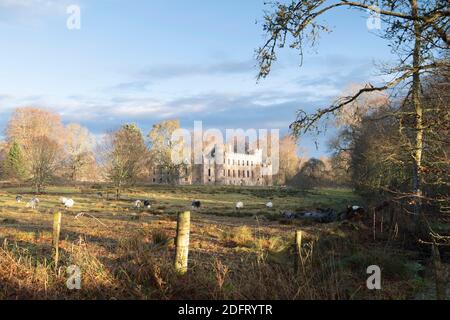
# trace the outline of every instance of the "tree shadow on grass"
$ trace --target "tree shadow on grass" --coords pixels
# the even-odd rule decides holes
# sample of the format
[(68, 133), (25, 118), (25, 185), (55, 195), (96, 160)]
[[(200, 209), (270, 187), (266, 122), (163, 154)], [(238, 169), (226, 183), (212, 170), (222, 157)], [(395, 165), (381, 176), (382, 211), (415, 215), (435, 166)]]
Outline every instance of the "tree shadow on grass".
[[(60, 239), (72, 242), (79, 241), (80, 238), (91, 243), (101, 246), (107, 249), (109, 249), (118, 245), (118, 240), (108, 237), (98, 236), (77, 232), (66, 230), (63, 225), (60, 235)], [(17, 232), (34, 233), (36, 241), (40, 233), (53, 233), (53, 228), (49, 226), (36, 225), (15, 223), (13, 224), (5, 224), (8, 228), (16, 230)]]

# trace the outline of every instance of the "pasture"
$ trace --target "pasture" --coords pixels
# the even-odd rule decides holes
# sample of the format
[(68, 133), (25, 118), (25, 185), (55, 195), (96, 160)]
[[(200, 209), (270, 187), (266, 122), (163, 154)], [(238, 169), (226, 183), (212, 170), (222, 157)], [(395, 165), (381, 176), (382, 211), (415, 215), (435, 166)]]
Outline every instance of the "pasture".
[[(324, 225), (301, 221), (286, 221), (280, 218), (280, 212), (327, 208), (342, 210), (348, 205), (361, 204), (361, 200), (348, 189), (326, 189), (308, 192), (293, 189), (261, 188), (148, 186), (125, 190), (118, 202), (110, 194), (109, 199), (98, 197), (99, 188), (51, 187), (41, 196), (39, 207), (34, 210), (26, 207), (26, 202), (34, 196), (28, 188), (4, 188), (0, 190), (0, 299), (356, 299), (390, 299), (411, 298), (422, 286), (424, 281), (419, 274), (421, 266), (414, 262), (415, 254), (402, 250), (386, 252), (383, 247), (369, 241), (371, 237), (370, 228), (362, 223), (338, 222)], [(181, 277), (173, 269), (177, 212), (192, 211), (188, 274)], [(384, 275), (387, 280), (381, 292), (368, 291), (365, 287), (367, 265), (384, 264)], [(63, 211), (60, 246), (60, 262), (55, 271), (52, 255), (52, 223), (54, 211)], [(299, 229), (304, 232), (303, 255), (300, 271), (294, 269), (293, 251), (294, 233)], [(81, 271), (81, 290), (69, 290), (65, 284), (69, 276), (66, 272), (67, 266), (77, 265)], [(135, 209), (132, 202), (137, 199), (149, 199), (153, 203), (151, 209)], [(67, 210), (58, 202), (61, 196), (73, 198), (75, 206)], [(190, 206), (193, 199), (201, 201), (203, 207), (193, 212)], [(237, 212), (234, 204), (240, 200), (246, 206)], [(18, 204), (14, 198), (20, 193), (25, 201)], [(264, 207), (269, 200), (275, 206), (271, 209)]]

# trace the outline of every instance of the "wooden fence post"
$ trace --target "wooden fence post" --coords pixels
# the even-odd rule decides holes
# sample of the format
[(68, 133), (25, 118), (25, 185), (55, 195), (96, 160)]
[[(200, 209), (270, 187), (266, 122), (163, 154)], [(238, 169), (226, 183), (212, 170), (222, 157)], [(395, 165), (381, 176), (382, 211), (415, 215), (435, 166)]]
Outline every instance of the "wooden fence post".
[(177, 226), (176, 246), (175, 269), (178, 274), (183, 275), (187, 273), (188, 267), (189, 240), (190, 232), (190, 212), (185, 212), (178, 214)]
[(296, 231), (295, 240), (295, 258), (294, 262), (295, 272), (297, 272), (297, 274), (300, 270), (302, 255), (302, 240), (303, 232), (301, 231)]
[(62, 214), (59, 211), (54, 213), (53, 226), (53, 239), (52, 244), (54, 252), (54, 256), (55, 270), (57, 269), (59, 260), (59, 242), (61, 227)]

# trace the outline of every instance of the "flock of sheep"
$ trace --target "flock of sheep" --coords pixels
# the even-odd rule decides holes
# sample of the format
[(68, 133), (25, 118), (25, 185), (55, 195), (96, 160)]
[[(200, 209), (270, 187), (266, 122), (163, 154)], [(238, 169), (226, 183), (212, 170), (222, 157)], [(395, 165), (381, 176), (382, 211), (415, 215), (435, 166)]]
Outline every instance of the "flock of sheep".
[(359, 219), (365, 216), (366, 212), (364, 208), (359, 206), (348, 206), (346, 210), (341, 212), (338, 212), (330, 208), (328, 209), (318, 209), (315, 211), (311, 211), (296, 213), (288, 211), (282, 212), (283, 218), (290, 220), (296, 219), (305, 220), (309, 220), (321, 223), (330, 223), (338, 221), (346, 220)]
[[(29, 201), (27, 202), (26, 207), (29, 208), (36, 209), (36, 208), (40, 202), (40, 200), (38, 198), (34, 197)], [(19, 195), (17, 196), (16, 197), (16, 202), (18, 203), (22, 203), (23, 199), (23, 197)]]
[[(132, 207), (138, 210), (142, 208), (147, 209), (151, 209), (151, 202), (148, 200), (133, 200)], [(76, 202), (72, 199), (64, 197), (61, 197), (59, 200), (62, 205), (67, 209), (73, 208)], [(41, 201), (37, 197), (33, 197), (31, 200), (26, 203), (26, 208), (36, 209)], [(200, 209), (202, 205), (200, 201), (194, 200), (191, 205), (193, 210)], [(243, 202), (237, 202), (235, 206), (235, 210), (241, 210), (245, 207)], [(22, 203), (24, 199), (22, 195), (17, 195), (16, 198), (17, 203)], [(272, 209), (274, 206), (272, 202), (269, 202), (265, 205), (267, 209)], [(103, 196), (99, 193), (99, 197)]]
[[(135, 200), (133, 203), (133, 207), (136, 209), (147, 208), (145, 209), (150, 209), (151, 207), (151, 202), (148, 200)], [(196, 210), (200, 209), (202, 205), (201, 201), (195, 200), (193, 200), (191, 204), (192, 210)], [(244, 208), (244, 203), (242, 202), (237, 202), (235, 206), (236, 210), (240, 210)], [(266, 208), (272, 209), (274, 206), (272, 202), (270, 202), (266, 204)]]
[(148, 200), (137, 200), (135, 201), (134, 201), (133, 205), (135, 209), (139, 209), (143, 207), (143, 208), (150, 209), (151, 207), (151, 202)]
[[(201, 202), (196, 200), (195, 199), (192, 203), (192, 209), (195, 210), (200, 208), (201, 206)], [(235, 210), (240, 210), (244, 208), (244, 203), (242, 202), (237, 202), (235, 208), (237, 209)], [(266, 208), (271, 209), (275, 206), (273, 204), (272, 202), (268, 202), (266, 205)]]
[[(73, 199), (70, 199), (63, 197), (61, 198), (60, 199), (60, 203), (67, 209), (71, 208), (73, 207), (75, 203)], [(40, 202), (40, 201), (37, 197), (33, 197), (31, 200), (26, 203), (26, 207), (28, 208), (35, 209), (37, 208)], [(16, 198), (16, 202), (18, 203), (22, 203), (23, 199), (23, 196), (19, 195), (17, 195)]]
[[(365, 212), (363, 208), (358, 206), (349, 206), (346, 212), (341, 213), (337, 213), (333, 210), (329, 209), (324, 211), (323, 210), (316, 212), (307, 212), (299, 214), (295, 214), (290, 212), (283, 212), (282, 215), (288, 219), (309, 219), (321, 222), (331, 222), (343, 219), (350, 219), (359, 216), (363, 216)], [(148, 200), (133, 200), (132, 204), (135, 209), (139, 210), (142, 208), (147, 209), (151, 209), (151, 202)], [(61, 197), (59, 202), (67, 209), (73, 208), (75, 204), (74, 200), (69, 198)], [(36, 209), (41, 201), (36, 197), (34, 197), (26, 203), (26, 208)], [(191, 202), (192, 210), (197, 210), (201, 208), (202, 204), (199, 200), (195, 200)], [(238, 212), (244, 208), (244, 203), (240, 201), (236, 203), (235, 208)], [(23, 197), (19, 194), (16, 198), (16, 200), (19, 204), (23, 201)], [(272, 202), (268, 202), (265, 206), (271, 210), (274, 206)]]

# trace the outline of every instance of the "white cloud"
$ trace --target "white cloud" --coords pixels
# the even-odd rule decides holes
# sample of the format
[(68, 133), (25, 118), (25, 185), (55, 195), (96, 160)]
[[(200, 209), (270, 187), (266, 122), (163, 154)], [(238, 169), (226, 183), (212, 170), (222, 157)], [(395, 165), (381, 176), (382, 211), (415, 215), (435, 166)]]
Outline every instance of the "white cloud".
[(53, 0), (0, 0), (0, 7), (7, 8), (23, 8), (28, 9), (41, 7), (42, 8), (53, 8), (60, 7), (62, 3), (63, 3), (67, 1)]
[(61, 16), (66, 14), (67, 7), (72, 4), (76, 4), (77, 0), (0, 0), (0, 8), (1, 12), (0, 16), (0, 20), (7, 21), (11, 21), (23, 23), (33, 23), (33, 18), (39, 18), (37, 17), (56, 15)]

